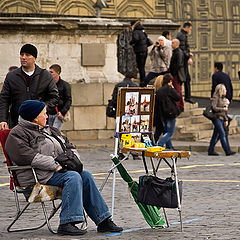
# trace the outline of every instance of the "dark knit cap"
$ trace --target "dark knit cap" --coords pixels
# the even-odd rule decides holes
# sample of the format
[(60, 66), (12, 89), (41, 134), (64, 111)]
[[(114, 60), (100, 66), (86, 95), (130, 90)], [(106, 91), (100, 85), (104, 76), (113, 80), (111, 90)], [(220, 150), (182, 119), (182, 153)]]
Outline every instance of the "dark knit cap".
[(36, 58), (37, 58), (37, 49), (34, 45), (30, 44), (27, 44), (23, 45), (20, 51), (20, 55), (22, 53), (27, 53), (31, 55)]
[(46, 105), (44, 105), (46, 104), (37, 100), (25, 100), (21, 105), (19, 109), (19, 115), (24, 119), (31, 122), (39, 115)]

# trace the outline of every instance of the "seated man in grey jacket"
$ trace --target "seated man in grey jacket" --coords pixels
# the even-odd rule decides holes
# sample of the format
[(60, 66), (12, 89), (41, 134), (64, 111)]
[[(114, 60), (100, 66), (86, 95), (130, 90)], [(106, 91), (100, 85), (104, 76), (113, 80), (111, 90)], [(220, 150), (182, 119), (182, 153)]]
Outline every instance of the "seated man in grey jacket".
[[(55, 160), (63, 151), (60, 141), (64, 144), (68, 143), (67, 138), (61, 135), (59, 131), (55, 128), (50, 127), (46, 125), (47, 116), (45, 103), (35, 100), (27, 100), (19, 107), (19, 122), (17, 126), (12, 129), (8, 137), (5, 145), (7, 154), (13, 163), (18, 166), (25, 165), (30, 165), (35, 168), (38, 179), (41, 184), (58, 186), (62, 188), (62, 209), (60, 215), (60, 224), (58, 228), (58, 234), (63, 235), (83, 235), (87, 231), (79, 229), (76, 224), (84, 221), (83, 207), (88, 215), (96, 224), (98, 232), (119, 232), (124, 229), (115, 225), (111, 219), (111, 215), (105, 202), (97, 188), (93, 177), (91, 173), (83, 170), (80, 174), (74, 171), (62, 171), (62, 166)], [(35, 184), (33, 175), (31, 169), (17, 170), (17, 176), (20, 186), (27, 187)]]

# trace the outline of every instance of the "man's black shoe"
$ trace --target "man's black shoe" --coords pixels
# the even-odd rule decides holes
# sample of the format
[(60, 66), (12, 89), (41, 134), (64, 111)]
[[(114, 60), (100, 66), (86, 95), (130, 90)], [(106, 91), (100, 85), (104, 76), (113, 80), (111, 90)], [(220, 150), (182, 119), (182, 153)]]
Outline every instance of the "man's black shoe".
[(63, 224), (59, 225), (57, 232), (60, 235), (73, 235), (71, 236), (78, 235), (83, 235), (88, 232), (86, 231), (88, 230), (82, 230), (78, 228), (78, 227), (71, 223), (65, 223), (67, 224)]
[(119, 232), (123, 231), (123, 228), (119, 227), (109, 218), (107, 218), (107, 219), (100, 223), (97, 228), (97, 231), (102, 233), (105, 232)]
[(218, 156), (220, 155), (216, 152), (208, 152), (208, 155), (211, 156)]
[(192, 104), (196, 104), (195, 103), (193, 100), (189, 99), (184, 99), (185, 102), (188, 102)]
[(230, 151), (230, 153), (227, 153), (226, 156), (235, 155), (237, 153), (233, 151)]

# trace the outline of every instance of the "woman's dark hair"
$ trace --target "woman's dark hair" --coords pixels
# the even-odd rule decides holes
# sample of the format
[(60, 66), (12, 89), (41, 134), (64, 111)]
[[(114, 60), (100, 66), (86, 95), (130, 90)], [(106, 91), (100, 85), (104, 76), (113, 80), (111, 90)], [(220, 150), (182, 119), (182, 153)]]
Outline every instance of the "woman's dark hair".
[(172, 81), (173, 81), (173, 76), (169, 73), (165, 74), (163, 77), (162, 86), (166, 85), (167, 84)]

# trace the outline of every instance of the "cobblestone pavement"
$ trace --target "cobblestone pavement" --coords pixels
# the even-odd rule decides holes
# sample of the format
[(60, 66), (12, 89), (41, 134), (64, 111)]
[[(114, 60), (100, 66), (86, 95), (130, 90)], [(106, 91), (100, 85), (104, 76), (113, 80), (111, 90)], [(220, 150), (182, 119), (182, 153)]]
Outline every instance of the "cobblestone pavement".
[[(125, 229), (121, 235), (105, 234), (100, 234), (96, 232), (96, 227), (89, 218), (88, 234), (79, 237), (61, 236), (51, 234), (46, 227), (32, 232), (8, 233), (6, 230), (7, 226), (11, 221), (14, 215), (15, 205), (13, 199), (13, 193), (9, 190), (7, 169), (3, 163), (3, 156), (1, 152), (0, 157), (0, 223), (0, 239), (43, 240), (52, 240), (98, 239), (162, 239), (166, 240), (179, 239), (209, 239), (213, 240), (226, 239), (240, 239), (240, 222), (239, 218), (240, 200), (240, 167), (239, 154), (228, 157), (222, 155), (218, 157), (208, 156), (204, 153), (197, 153), (193, 152), (190, 159), (180, 159), (178, 162), (178, 177), (183, 180), (183, 195), (182, 210), (184, 231), (180, 232), (179, 217), (176, 209), (166, 209), (171, 227), (162, 229), (150, 229), (145, 221), (138, 208), (131, 197), (126, 184), (117, 173), (114, 221)], [(90, 170), (95, 176), (98, 186), (102, 183), (107, 171), (111, 166), (111, 161), (109, 155), (114, 151), (109, 148), (96, 148), (91, 150), (87, 149), (79, 150), (83, 160), (85, 169)], [(142, 160), (134, 160), (130, 157), (124, 164), (133, 178), (137, 180), (139, 176), (144, 174)], [(23, 226), (32, 225), (40, 220), (39, 209), (27, 213)], [(111, 206), (111, 180), (109, 180), (104, 188), (102, 193), (109, 206)], [(169, 176), (170, 172), (166, 165), (161, 165), (158, 175), (163, 178)], [(53, 221), (53, 226), (56, 228), (58, 224), (58, 215)]]

